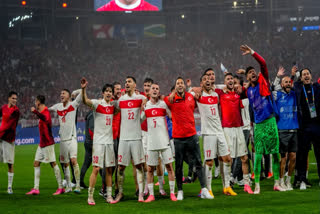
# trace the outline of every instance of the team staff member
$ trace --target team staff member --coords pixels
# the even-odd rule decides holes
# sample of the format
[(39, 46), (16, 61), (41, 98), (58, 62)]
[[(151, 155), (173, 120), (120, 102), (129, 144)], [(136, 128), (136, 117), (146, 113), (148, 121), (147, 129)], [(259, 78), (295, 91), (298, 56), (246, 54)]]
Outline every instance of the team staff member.
[(320, 87), (318, 83), (312, 83), (312, 79), (311, 70), (307, 68), (301, 70), (301, 81), (299, 81), (294, 84), (294, 88), (296, 95), (297, 99), (298, 117), (300, 125), (300, 128), (298, 144), (297, 163), (298, 179), (301, 183), (300, 185), (300, 189), (306, 189), (306, 183), (308, 183), (306, 176), (307, 165), (308, 153), (311, 147), (311, 142), (313, 142), (314, 151), (317, 162), (318, 174), (319, 178), (320, 176), (320, 130)]
[(173, 133), (172, 133), (174, 140), (175, 147), (176, 169), (175, 169), (178, 191), (177, 200), (183, 200), (182, 179), (183, 163), (184, 157), (190, 157), (194, 164), (201, 186), (201, 198), (213, 199), (206, 187), (206, 183), (204, 177), (200, 150), (198, 138), (195, 127), (194, 112), (196, 105), (193, 95), (185, 91), (185, 85), (184, 80), (180, 77), (178, 77), (175, 84), (175, 91), (165, 98), (164, 100), (168, 106), (172, 113)]

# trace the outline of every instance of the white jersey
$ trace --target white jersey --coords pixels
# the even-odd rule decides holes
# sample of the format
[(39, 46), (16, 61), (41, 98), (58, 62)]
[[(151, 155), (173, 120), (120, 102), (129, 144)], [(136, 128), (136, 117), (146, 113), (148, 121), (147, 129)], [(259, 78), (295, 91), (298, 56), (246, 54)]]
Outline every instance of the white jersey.
[(243, 122), (243, 130), (250, 130), (250, 121), (249, 104), (249, 99), (247, 98), (241, 100), (244, 107), (245, 108), (241, 108), (241, 114)]
[(219, 95), (215, 92), (213, 91), (209, 94), (203, 92), (200, 98), (197, 102), (198, 107), (199, 109), (201, 120), (201, 133), (205, 135), (208, 135), (223, 134), (223, 131), (219, 114), (219, 110), (218, 106), (219, 100)]
[(152, 104), (151, 100), (147, 102), (144, 113), (147, 119), (148, 128), (147, 137), (147, 150), (158, 150), (165, 149), (170, 147), (170, 141), (167, 127), (166, 118), (165, 118), (167, 114), (170, 115), (171, 113), (167, 106), (165, 102), (160, 100), (156, 104)]
[(59, 133), (61, 142), (71, 140), (72, 138), (77, 136), (76, 127), (76, 113), (77, 109), (81, 103), (82, 99), (81, 94), (80, 92), (74, 101), (70, 102), (69, 101), (65, 107), (62, 103), (58, 103), (48, 109), (51, 111), (55, 111), (58, 115), (60, 127)]
[(102, 99), (103, 100), (91, 100), (93, 104), (94, 108), (94, 127), (93, 144), (100, 144), (104, 145), (109, 144), (113, 144), (112, 122), (113, 120), (114, 106)]
[(146, 99), (146, 97), (142, 95), (138, 95), (134, 93), (131, 97), (127, 94), (124, 95), (120, 97), (117, 103), (121, 111), (121, 115), (120, 136), (120, 140), (141, 140), (141, 136), (142, 134), (141, 129), (140, 112), (142, 101)]

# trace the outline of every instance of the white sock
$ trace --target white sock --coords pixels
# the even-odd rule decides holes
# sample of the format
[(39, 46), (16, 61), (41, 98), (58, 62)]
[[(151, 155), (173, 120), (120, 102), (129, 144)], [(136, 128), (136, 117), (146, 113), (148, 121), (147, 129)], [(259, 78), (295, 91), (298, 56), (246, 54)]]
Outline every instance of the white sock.
[(205, 164), (205, 168), (206, 184), (207, 188), (210, 192), (212, 189), (211, 190), (212, 177), (212, 167), (207, 165), (208, 164)]
[(123, 170), (122, 173), (119, 169), (118, 171), (118, 175), (117, 178), (118, 176), (118, 181), (119, 193), (123, 193), (123, 190), (124, 178), (125, 177), (124, 174)]
[(110, 187), (107, 186), (107, 197), (111, 197), (112, 195), (112, 186)]
[(145, 180), (144, 192), (147, 193), (148, 192), (148, 188), (147, 177), (147, 172), (144, 172), (144, 182)]
[(80, 171), (79, 166), (77, 163), (74, 167), (73, 165), (74, 169), (74, 173), (76, 182), (76, 187), (80, 187)]
[(284, 178), (280, 178), (280, 184), (283, 184), (284, 182)]
[(164, 178), (163, 176), (158, 176), (159, 188), (161, 190), (165, 189), (164, 188), (163, 182)]
[(279, 180), (274, 180), (274, 186), (279, 186), (280, 185)]
[(244, 184), (247, 185), (245, 184), (249, 185), (250, 183), (250, 178), (249, 174), (243, 174)]
[(89, 187), (88, 190), (88, 196), (89, 198), (93, 198), (94, 189), (96, 188), (92, 187)]
[(260, 189), (260, 183), (255, 183), (255, 189)]
[(231, 166), (230, 163), (225, 163), (224, 161), (223, 166), (224, 178), (225, 188), (229, 187), (230, 185), (231, 170)]
[(12, 188), (12, 185), (14, 173), (8, 172), (8, 188)]
[(54, 165), (56, 166), (52, 169), (54, 169), (55, 176), (59, 187), (57, 188), (62, 189), (63, 188), (62, 183), (62, 181), (59, 167), (57, 166), (59, 165)]
[(174, 194), (175, 190), (175, 181), (169, 181), (170, 193), (173, 194)]
[(286, 181), (286, 183), (291, 183), (291, 176), (287, 176)]
[(144, 184), (143, 180), (144, 180), (143, 170), (140, 170), (136, 169), (137, 175), (137, 180), (139, 188), (139, 194), (142, 194), (143, 192), (143, 184)]
[(219, 161), (220, 173), (222, 181), (223, 188), (225, 188), (225, 183), (224, 168), (224, 163), (221, 161)]
[(40, 167), (34, 167), (34, 189), (35, 189), (39, 190), (40, 176)]
[(154, 196), (154, 184), (153, 183), (149, 183), (147, 186), (148, 186), (149, 192), (150, 195)]
[(65, 179), (67, 183), (66, 187), (68, 188), (71, 187), (70, 173), (69, 166), (65, 167), (64, 166), (64, 171)]

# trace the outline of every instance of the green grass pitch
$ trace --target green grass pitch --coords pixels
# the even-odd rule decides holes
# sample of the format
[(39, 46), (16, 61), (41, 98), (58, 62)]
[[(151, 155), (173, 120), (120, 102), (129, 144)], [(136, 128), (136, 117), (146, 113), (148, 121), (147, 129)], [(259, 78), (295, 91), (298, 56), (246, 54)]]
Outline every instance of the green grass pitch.
[[(310, 164), (309, 171), (309, 180), (314, 186), (304, 191), (296, 190), (288, 192), (273, 192), (273, 179), (261, 181), (261, 195), (249, 195), (243, 192), (241, 187), (235, 186), (235, 190), (239, 196), (232, 197), (223, 195), (222, 191), (221, 178), (213, 179), (212, 187), (215, 198), (214, 200), (204, 200), (197, 197), (200, 187), (199, 182), (184, 185), (184, 201), (171, 202), (168, 196), (159, 196), (158, 191), (158, 187), (155, 187), (156, 201), (151, 203), (146, 204), (137, 202), (137, 198), (134, 196), (135, 190), (131, 166), (126, 169), (126, 174), (124, 190), (125, 198), (120, 203), (112, 205), (105, 203), (102, 197), (97, 194), (101, 186), (101, 180), (99, 176), (94, 196), (97, 205), (93, 207), (87, 205), (87, 190), (82, 190), (80, 195), (70, 193), (57, 196), (51, 194), (55, 192), (57, 185), (54, 174), (49, 164), (41, 164), (40, 195), (36, 196), (28, 196), (24, 194), (33, 187), (34, 176), (33, 163), (37, 145), (28, 145), (26, 146), (16, 146), (15, 165), (15, 172), (13, 184), (13, 188), (14, 194), (9, 196), (6, 192), (7, 186), (7, 166), (1, 162), (0, 167), (0, 214), (9, 213), (65, 213), (63, 214), (75, 213), (146, 213), (150, 214), (155, 213), (261, 213), (320, 213), (320, 191), (318, 178), (315, 164)], [(78, 160), (81, 168), (84, 156), (84, 148), (82, 143), (78, 143)], [(84, 182), (88, 185), (88, 181), (92, 168), (89, 168)], [(316, 162), (312, 151), (310, 152), (310, 163)], [(168, 178), (164, 177), (166, 181), (165, 188), (169, 193)], [(59, 145), (56, 145), (56, 153), (58, 158), (59, 150)]]

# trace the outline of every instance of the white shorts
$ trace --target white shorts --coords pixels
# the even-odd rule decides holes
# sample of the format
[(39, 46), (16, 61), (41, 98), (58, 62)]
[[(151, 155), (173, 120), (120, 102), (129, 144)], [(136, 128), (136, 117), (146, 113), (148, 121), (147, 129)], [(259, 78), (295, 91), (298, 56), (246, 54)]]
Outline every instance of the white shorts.
[(129, 166), (132, 158), (135, 166), (136, 165), (146, 162), (145, 161), (145, 157), (141, 140), (120, 140), (119, 144), (118, 159), (118, 164), (121, 165), (125, 166)]
[(92, 151), (92, 164), (93, 166), (97, 166), (101, 168), (108, 167), (114, 167), (115, 165), (115, 160), (114, 145), (112, 144), (105, 144), (107, 145), (99, 144), (93, 144)]
[(60, 142), (60, 162), (63, 163), (69, 163), (70, 159), (73, 158), (77, 158), (77, 151), (78, 147), (77, 140), (74, 136), (72, 139), (68, 141), (64, 141)]
[(169, 146), (168, 148), (161, 150), (149, 150), (148, 149), (146, 158), (147, 162), (147, 165), (150, 166), (155, 166), (159, 165), (159, 159), (161, 156), (161, 159), (164, 164), (168, 164), (173, 162), (174, 160), (172, 154), (171, 148)]
[(223, 133), (219, 134), (213, 135), (203, 135), (203, 143), (204, 159), (207, 160), (213, 160), (213, 159), (218, 157), (219, 156), (225, 156), (230, 154), (227, 143), (225, 137)]
[(175, 152), (174, 139), (171, 139), (170, 141), (170, 145), (173, 158), (175, 158)]
[(0, 140), (0, 162), (12, 164), (14, 164), (15, 152), (15, 144), (14, 142), (10, 143), (3, 140)]
[(230, 152), (231, 158), (241, 157), (248, 154), (247, 148), (244, 135), (243, 132), (242, 127), (235, 127), (233, 128), (223, 128), (227, 142)]
[(41, 148), (42, 147), (38, 146), (35, 157), (35, 161), (41, 162), (44, 163), (51, 163), (56, 161), (55, 151), (54, 148), (54, 144), (52, 145)]
[(147, 139), (148, 133), (147, 132), (142, 130), (142, 140), (141, 138), (144, 151), (144, 154), (147, 155)]

